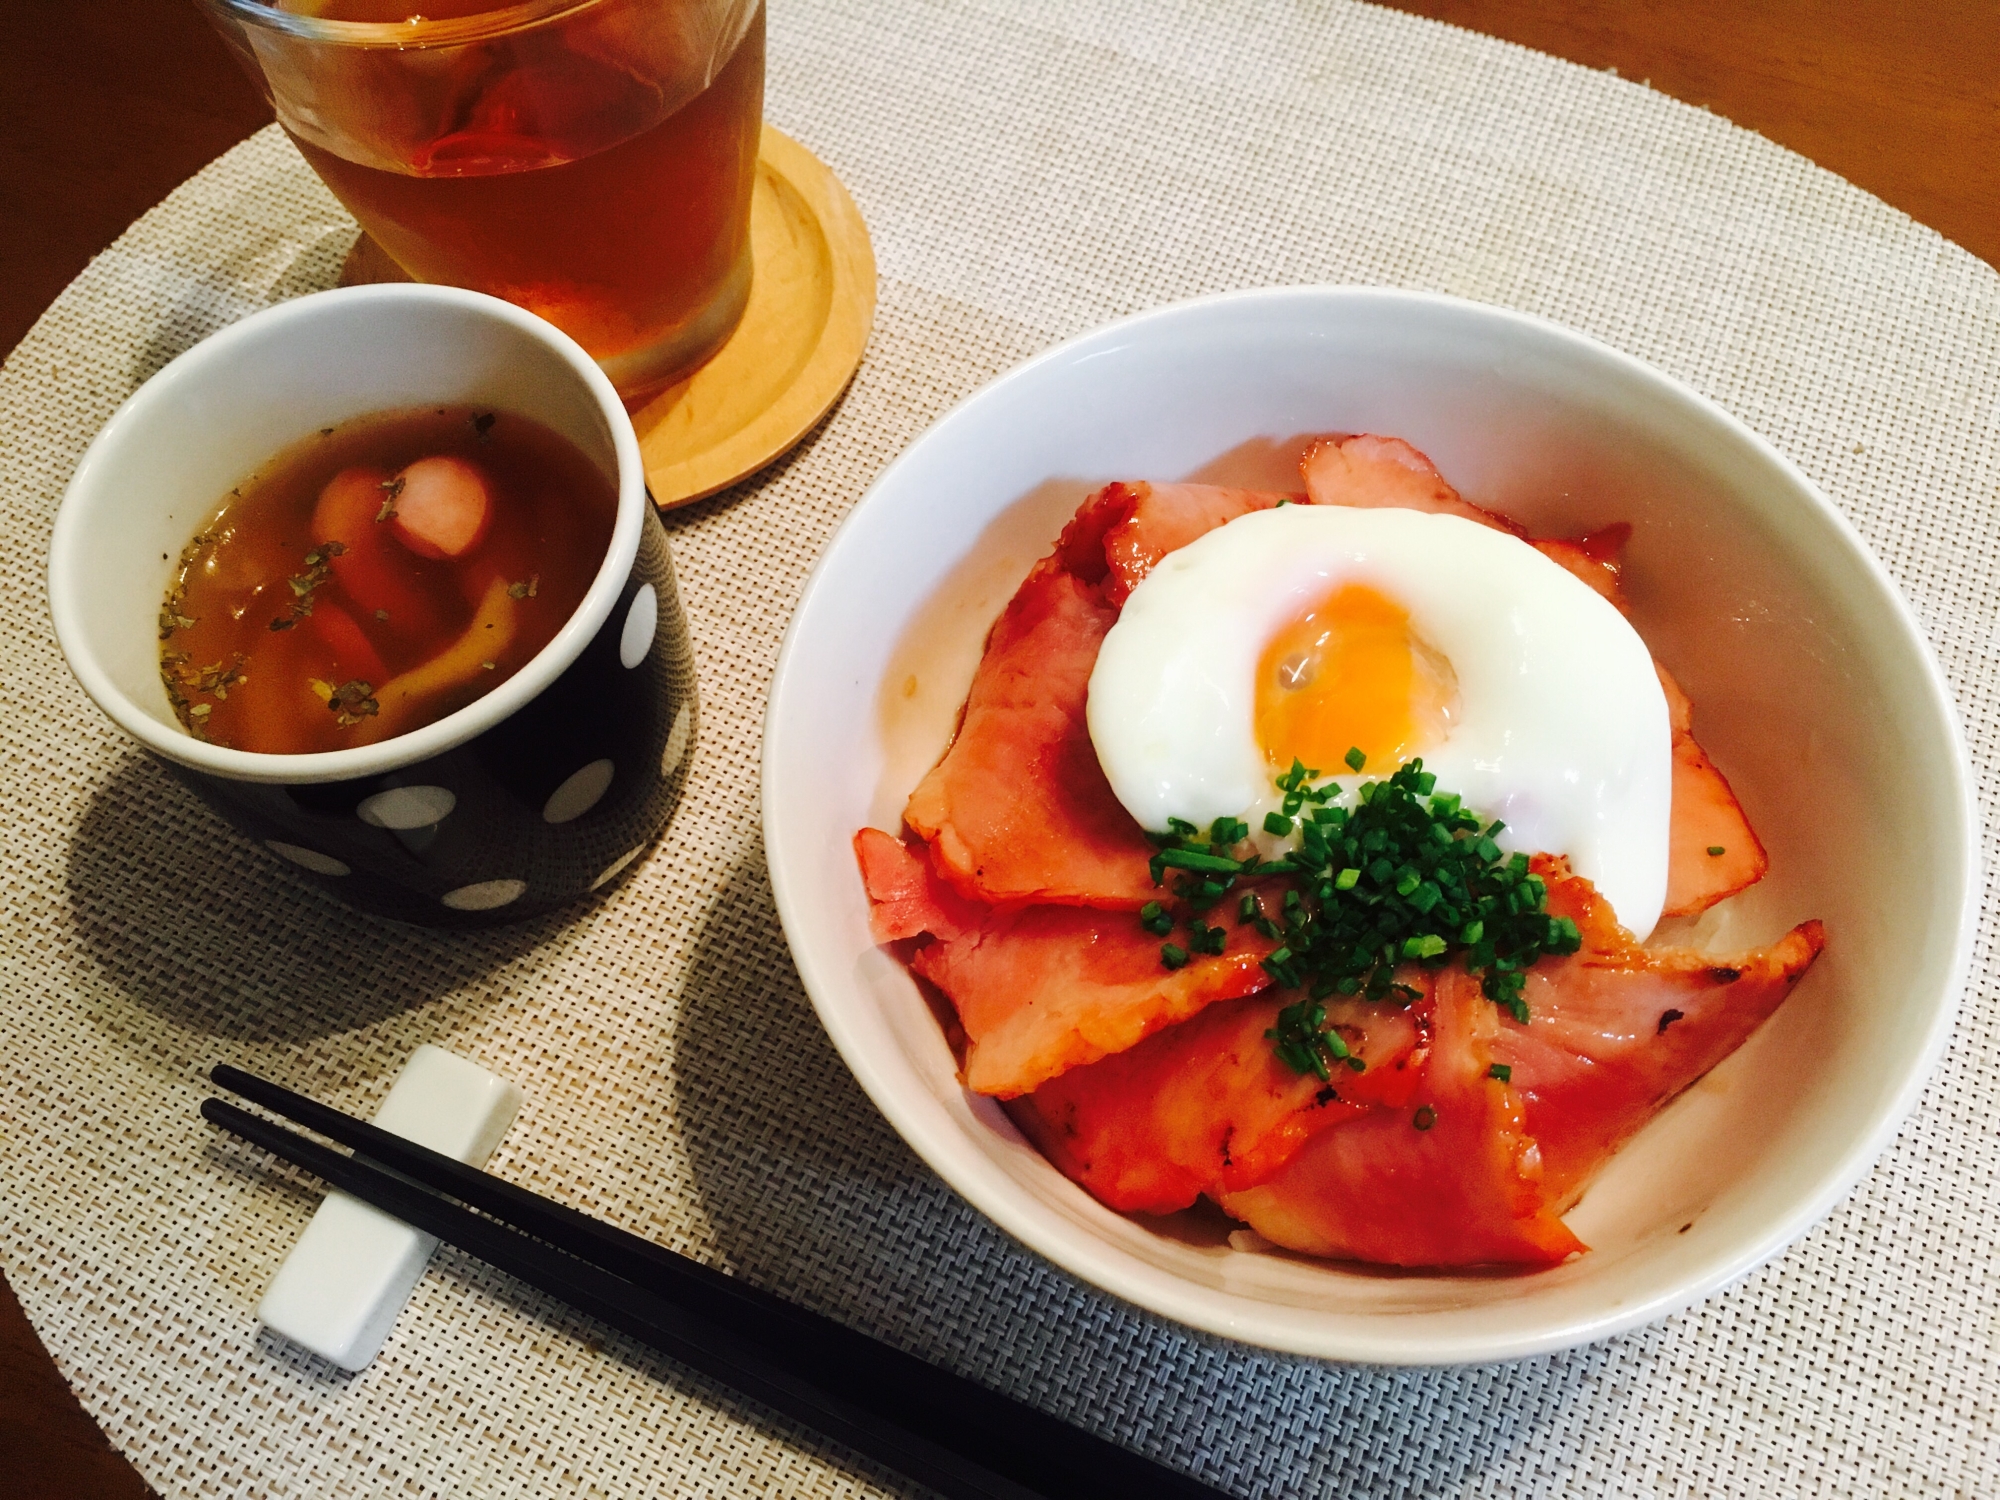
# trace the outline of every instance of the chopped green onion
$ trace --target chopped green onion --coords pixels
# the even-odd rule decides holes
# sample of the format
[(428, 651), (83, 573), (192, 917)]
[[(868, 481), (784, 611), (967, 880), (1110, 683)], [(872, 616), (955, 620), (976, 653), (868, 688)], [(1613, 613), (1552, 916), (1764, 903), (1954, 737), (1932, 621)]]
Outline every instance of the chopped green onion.
[(1511, 1082), (1511, 1065), (1495, 1063), (1488, 1068), (1488, 1077), (1503, 1082)]
[(1169, 943), (1161, 947), (1161, 963), (1170, 970), (1178, 970), (1189, 961), (1189, 952), (1177, 945)]
[(1196, 850), (1180, 849), (1167, 849), (1154, 856), (1154, 861), (1166, 867), (1193, 871), (1235, 874), (1242, 873), (1245, 863), (1229, 857)]
[(1225, 817), (1216, 819), (1211, 827), (1210, 838), (1212, 844), (1226, 848), (1233, 846), (1248, 836), (1248, 825), (1236, 819)]
[(1718, 857), (1726, 853), (1726, 847), (1721, 845), (1709, 845), (1706, 851), (1709, 856), (1714, 857)]
[(1343, 759), (1350, 769), (1358, 773), (1365, 767), (1367, 756), (1357, 747), (1351, 747)]
[(1292, 833), (1294, 825), (1291, 818), (1277, 811), (1266, 812), (1263, 822), (1263, 829), (1268, 834), (1279, 837), (1285, 837)]
[[(1505, 824), (1485, 822), (1454, 793), (1440, 791), (1420, 760), (1412, 759), (1385, 779), (1360, 782), (1358, 807), (1335, 807), (1340, 791), (1296, 759), (1276, 781), (1287, 810), (1276, 815), (1299, 833), (1301, 845), (1282, 860), (1240, 864), (1235, 873), (1284, 876), (1279, 920), (1256, 915), (1257, 930), (1278, 947), (1262, 963), (1279, 985), (1304, 991), (1310, 1004), (1337, 995), (1407, 1005), (1422, 991), (1395, 978), (1401, 963), (1438, 964), (1459, 956), (1497, 1007), (1524, 1024), (1528, 1017), (1524, 972), (1544, 957), (1579, 952), (1582, 937), (1575, 921), (1547, 911), (1548, 886), (1523, 851), (1503, 853), (1496, 842)], [(1309, 1073), (1342, 1060), (1308, 1035), (1321, 1029), (1300, 1015), (1275, 1050), (1290, 1066)], [(1174, 851), (1162, 850), (1163, 860), (1180, 863)], [(1346, 763), (1366, 762), (1358, 748)]]

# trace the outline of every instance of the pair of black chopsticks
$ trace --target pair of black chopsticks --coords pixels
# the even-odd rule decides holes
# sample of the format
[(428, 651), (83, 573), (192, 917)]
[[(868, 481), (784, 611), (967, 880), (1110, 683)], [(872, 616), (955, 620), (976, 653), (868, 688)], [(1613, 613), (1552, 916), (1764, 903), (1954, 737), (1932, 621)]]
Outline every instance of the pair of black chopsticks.
[(652, 1243), (225, 1064), (210, 1073), (213, 1083), (354, 1150), (348, 1156), (219, 1099), (206, 1099), (200, 1111), (211, 1122), (440, 1240), (448, 1242), (785, 1415), (952, 1498), (1216, 1497), (1220, 1492), (1041, 1412)]

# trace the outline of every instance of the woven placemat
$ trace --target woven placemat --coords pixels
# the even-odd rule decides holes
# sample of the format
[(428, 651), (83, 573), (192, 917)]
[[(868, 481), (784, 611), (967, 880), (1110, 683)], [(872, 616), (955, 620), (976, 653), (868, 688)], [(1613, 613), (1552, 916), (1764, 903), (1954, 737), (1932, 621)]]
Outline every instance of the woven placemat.
[(874, 230), (883, 280), (875, 338), (856, 383), (817, 435), (758, 482), (668, 517), (702, 672), (704, 720), (686, 797), (662, 846), (623, 889), (574, 920), (469, 937), (421, 933), (350, 916), (214, 820), (90, 707), (56, 653), (42, 586), (49, 523), (76, 456), (122, 398), (172, 356), (243, 313), (331, 282), (355, 231), (279, 134), (267, 131), (215, 163), (137, 224), (64, 293), (1, 373), (0, 794), (8, 817), (0, 854), (0, 1265), (84, 1404), (163, 1496), (854, 1495), (899, 1484), (453, 1253), (441, 1254), (378, 1362), (351, 1378), (258, 1335), (253, 1306), (317, 1194), (197, 1122), (201, 1069), (227, 1059), (366, 1114), (418, 1042), (439, 1041), (521, 1082), (530, 1100), (494, 1169), (1248, 1494), (1989, 1495), (2000, 1493), (2000, 1278), (2000, 1096), (1991, 907), (1955, 1045), (1920, 1110), (1856, 1196), (1776, 1263), (1690, 1313), (1610, 1343), (1506, 1367), (1383, 1373), (1265, 1355), (1194, 1336), (1084, 1288), (1010, 1242), (938, 1183), (884, 1126), (824, 1040), (785, 954), (762, 868), (755, 787), (760, 709), (787, 613), (825, 536), (883, 465), (951, 402), (1021, 357), (1105, 319), (1188, 294), (1274, 283), (1351, 280), (1440, 289), (1532, 310), (1589, 331), (1694, 382), (1794, 456), (1851, 516), (1912, 597), (1955, 685), (1990, 818), (2000, 736), (2000, 275), (1905, 217), (1765, 140), (1630, 83), (1364, 5), (1058, 4), (783, 0), (772, 13), (770, 114), (845, 180)]

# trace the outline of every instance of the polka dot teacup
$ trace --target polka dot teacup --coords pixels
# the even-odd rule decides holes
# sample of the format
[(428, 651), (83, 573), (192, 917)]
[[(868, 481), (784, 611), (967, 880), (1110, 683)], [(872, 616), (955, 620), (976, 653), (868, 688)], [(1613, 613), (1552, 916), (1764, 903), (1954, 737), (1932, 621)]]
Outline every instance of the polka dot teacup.
[[(348, 289), (305, 297), (244, 319), (166, 366), (112, 418), (79, 465), (57, 520), (50, 556), (51, 603), (62, 648), (90, 696), (241, 831), (357, 908), (436, 927), (489, 925), (535, 915), (605, 888), (639, 860), (674, 808), (692, 746), (697, 712), (692, 656), (664, 533), (646, 493), (635, 435), (613, 389), (582, 349), (549, 325), (499, 300), (449, 288), (403, 285)], [(427, 402), (484, 404), (529, 415), (573, 441), (617, 482), (618, 510), (608, 555), (575, 614), (540, 654), (485, 696), (434, 723), (373, 745), (322, 753), (272, 756), (196, 740), (177, 723), (159, 676), (155, 619), (175, 555), (233, 482), (305, 433), (359, 414)]]

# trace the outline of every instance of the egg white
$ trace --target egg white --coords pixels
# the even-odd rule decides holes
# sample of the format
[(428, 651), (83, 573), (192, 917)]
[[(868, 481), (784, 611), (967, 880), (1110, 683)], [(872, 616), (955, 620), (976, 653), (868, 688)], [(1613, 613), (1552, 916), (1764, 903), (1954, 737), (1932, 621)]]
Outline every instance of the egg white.
[[(1206, 828), (1218, 816), (1242, 817), (1256, 826), (1273, 799), (1272, 774), (1255, 736), (1255, 682), (1260, 653), (1279, 630), (1347, 582), (1371, 586), (1407, 610), (1412, 630), (1452, 664), (1460, 705), (1446, 742), (1418, 750), (1438, 784), (1485, 818), (1505, 820), (1502, 849), (1563, 854), (1609, 901), (1623, 924), (1643, 937), (1657, 923), (1666, 894), (1672, 770), (1671, 731), (1665, 698), (1646, 645), (1619, 611), (1585, 583), (1520, 539), (1460, 517), (1397, 509), (1290, 505), (1241, 516), (1165, 557), (1132, 593), (1102, 646), (1089, 685), (1086, 722), (1113, 792), (1145, 829), (1161, 830), (1176, 816)], [(1344, 766), (1318, 768), (1352, 784)], [(1365, 776), (1386, 776), (1395, 767), (1369, 765)]]

